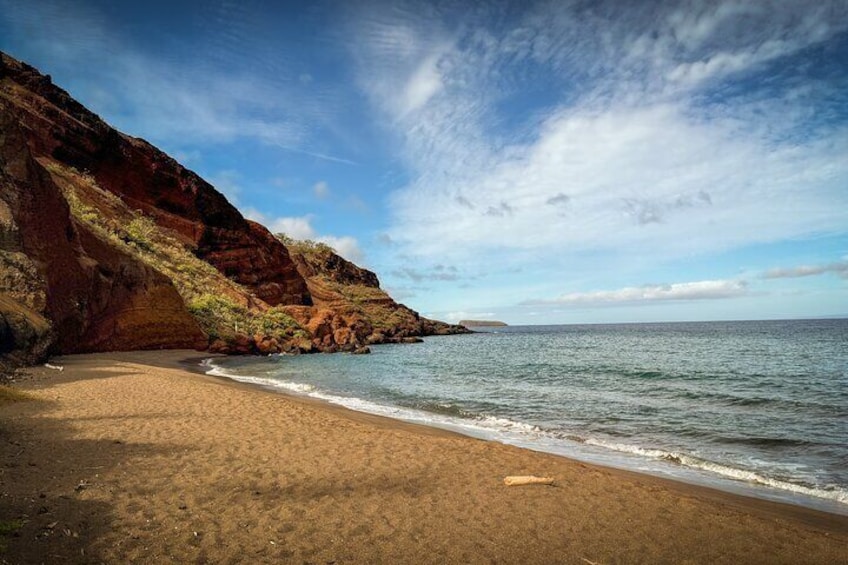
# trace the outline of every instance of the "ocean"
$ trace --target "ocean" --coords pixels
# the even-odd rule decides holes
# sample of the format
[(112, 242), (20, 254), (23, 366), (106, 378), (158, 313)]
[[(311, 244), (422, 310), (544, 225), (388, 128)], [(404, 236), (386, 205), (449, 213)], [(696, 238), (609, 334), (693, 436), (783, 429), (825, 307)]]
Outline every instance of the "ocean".
[(316, 355), (218, 358), (206, 361), (209, 373), (338, 404), (361, 411), (454, 430), (469, 435), (610, 466), (663, 476), (757, 497), (803, 505), (848, 515), (848, 319), (814, 320), (535, 326), (492, 328), (469, 335), (429, 337), (422, 344), (373, 346), (371, 355)]

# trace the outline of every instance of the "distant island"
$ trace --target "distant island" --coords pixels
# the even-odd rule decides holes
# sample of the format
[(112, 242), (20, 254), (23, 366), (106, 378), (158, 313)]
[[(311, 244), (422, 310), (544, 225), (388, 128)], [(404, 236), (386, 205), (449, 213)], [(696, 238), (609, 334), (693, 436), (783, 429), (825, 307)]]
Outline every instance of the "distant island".
[(474, 327), (504, 327), (508, 325), (501, 321), (489, 320), (460, 320), (459, 325), (467, 328)]

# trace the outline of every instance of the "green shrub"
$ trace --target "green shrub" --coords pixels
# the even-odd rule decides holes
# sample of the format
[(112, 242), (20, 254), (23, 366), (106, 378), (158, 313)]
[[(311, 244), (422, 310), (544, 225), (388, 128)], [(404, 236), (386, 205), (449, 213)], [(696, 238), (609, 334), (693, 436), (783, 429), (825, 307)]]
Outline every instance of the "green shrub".
[(290, 250), (302, 254), (312, 254), (319, 255), (336, 254), (335, 249), (323, 242), (306, 239), (307, 240), (297, 240), (284, 233), (278, 233), (274, 236)]
[(280, 309), (272, 308), (267, 311), (256, 316), (253, 321), (253, 328), (256, 333), (278, 337), (281, 335), (292, 332), (300, 327), (298, 323), (289, 315)]
[(228, 340), (238, 333), (249, 335), (260, 334), (280, 338), (292, 335), (301, 329), (297, 322), (285, 312), (277, 308), (272, 308), (265, 312), (252, 312), (229, 299), (219, 296), (208, 294), (204, 294), (188, 302), (188, 309), (210, 338)]
[(204, 294), (190, 301), (188, 305), (189, 312), (195, 317), (203, 330), (213, 339), (219, 338), (226, 339), (236, 333), (247, 333), (249, 329), (247, 309), (226, 298), (208, 294)]
[(143, 216), (137, 216), (126, 226), (125, 231), (126, 236), (131, 242), (135, 243), (138, 247), (148, 251), (152, 250), (154, 246), (153, 239), (158, 232), (158, 227), (150, 218)]

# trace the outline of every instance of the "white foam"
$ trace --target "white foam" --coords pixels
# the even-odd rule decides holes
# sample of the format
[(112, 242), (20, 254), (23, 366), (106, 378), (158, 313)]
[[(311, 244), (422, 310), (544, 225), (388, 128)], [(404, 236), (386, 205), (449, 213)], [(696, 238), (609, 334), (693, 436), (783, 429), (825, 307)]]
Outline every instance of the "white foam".
[(280, 388), (301, 394), (305, 394), (313, 391), (316, 388), (312, 385), (283, 381), (276, 379), (258, 377), (246, 375), (239, 375), (228, 371), (215, 364), (212, 359), (206, 359), (200, 364), (205, 367), (210, 367), (206, 374), (214, 376), (218, 376), (241, 382), (259, 385), (264, 387), (275, 388)]
[(665, 461), (716, 474), (734, 480), (766, 486), (808, 496), (832, 500), (848, 505), (848, 490), (832, 487), (818, 488), (784, 481), (768, 477), (753, 471), (737, 468), (706, 460), (682, 453), (642, 447), (590, 438), (584, 442), (589, 445), (594, 445), (621, 452)]

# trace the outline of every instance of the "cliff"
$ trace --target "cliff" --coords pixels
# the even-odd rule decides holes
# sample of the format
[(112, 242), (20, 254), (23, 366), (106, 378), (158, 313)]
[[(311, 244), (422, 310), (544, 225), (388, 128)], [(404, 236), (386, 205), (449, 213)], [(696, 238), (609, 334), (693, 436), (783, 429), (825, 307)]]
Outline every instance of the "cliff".
[[(331, 251), (319, 261), (293, 256), (285, 245), (262, 226), (246, 219), (214, 187), (145, 141), (116, 131), (33, 68), (0, 52), (0, 356), (8, 362), (36, 362), (49, 354), (115, 350), (190, 347), (237, 353), (352, 349), (391, 338), (461, 331), (457, 328), (425, 320), (382, 293), (376, 275), (349, 263)], [(342, 289), (369, 288), (374, 295), (363, 303)], [(402, 312), (396, 326), (389, 314), (381, 325), (379, 311)]]

